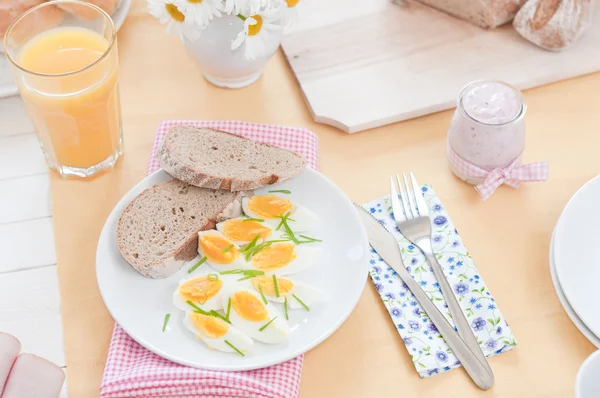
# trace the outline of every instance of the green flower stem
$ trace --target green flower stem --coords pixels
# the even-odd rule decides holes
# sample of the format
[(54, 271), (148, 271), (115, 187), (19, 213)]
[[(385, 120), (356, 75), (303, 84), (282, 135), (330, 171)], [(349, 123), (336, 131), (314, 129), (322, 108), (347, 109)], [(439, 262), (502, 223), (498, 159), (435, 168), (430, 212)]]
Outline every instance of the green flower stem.
[(240, 14), (235, 15), (243, 21), (245, 21), (247, 18)]

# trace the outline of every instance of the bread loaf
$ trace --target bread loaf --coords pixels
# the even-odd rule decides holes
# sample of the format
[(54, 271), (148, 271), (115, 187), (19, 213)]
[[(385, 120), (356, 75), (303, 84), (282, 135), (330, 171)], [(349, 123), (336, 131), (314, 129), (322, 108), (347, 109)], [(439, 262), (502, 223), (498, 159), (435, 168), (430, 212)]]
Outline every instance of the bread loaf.
[(306, 165), (304, 160), (300, 155), (285, 149), (253, 141), (237, 135), (217, 130), (182, 125), (174, 127), (168, 132), (166, 137), (158, 152), (158, 159), (162, 168), (174, 177), (193, 185), (200, 187), (238, 191), (250, 190), (273, 184), (297, 176), (304, 170)]
[(513, 19), (519, 9), (526, 0), (417, 0), (420, 2), (440, 10), (464, 20), (469, 21), (483, 28), (493, 28), (509, 22)]
[(181, 181), (173, 179), (145, 190), (128, 205), (118, 221), (116, 235), (118, 247), (123, 258), (144, 276), (152, 278), (163, 278), (171, 275), (181, 268), (185, 262), (197, 257), (198, 231), (214, 228), (216, 224), (224, 218), (241, 216), (241, 194), (195, 187)]
[(529, 41), (544, 49), (556, 51), (564, 49), (576, 41), (585, 28), (591, 17), (592, 8), (590, 0), (529, 0), (517, 14), (513, 22), (513, 26), (520, 35)]

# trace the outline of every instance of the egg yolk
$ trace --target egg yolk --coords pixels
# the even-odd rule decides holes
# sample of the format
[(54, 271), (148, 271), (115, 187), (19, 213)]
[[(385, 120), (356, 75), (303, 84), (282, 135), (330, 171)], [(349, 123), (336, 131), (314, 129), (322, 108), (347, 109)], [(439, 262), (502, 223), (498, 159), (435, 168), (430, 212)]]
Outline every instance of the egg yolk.
[(235, 260), (239, 256), (239, 252), (235, 246), (228, 248), (233, 244), (231, 241), (220, 235), (214, 234), (203, 234), (199, 240), (199, 246), (204, 256), (206, 256), (209, 261), (219, 264), (228, 264)]
[(263, 271), (267, 272), (279, 269), (287, 265), (296, 258), (294, 251), (296, 245), (289, 243), (284, 243), (280, 244), (272, 245), (260, 251), (253, 256), (251, 261), (253, 266)]
[[(260, 276), (262, 277), (254, 277), (252, 280), (252, 284), (255, 290), (259, 292), (259, 286), (265, 296), (277, 297), (276, 293), (275, 288), (272, 277)], [(292, 281), (288, 279), (282, 278), (276, 278), (279, 294), (281, 296), (285, 296), (290, 293), (294, 285)]]
[(252, 294), (246, 291), (238, 291), (231, 296), (231, 304), (236, 313), (246, 320), (254, 322), (264, 321), (264, 320), (268, 319), (268, 310), (262, 301)]
[(240, 241), (252, 241), (258, 234), (262, 240), (270, 235), (271, 231), (269, 227), (263, 225), (256, 221), (247, 219), (238, 219), (234, 220), (228, 220), (223, 225), (223, 233), (230, 239)]
[(209, 299), (215, 296), (220, 290), (223, 284), (222, 280), (218, 279), (213, 281), (208, 279), (208, 275), (206, 275), (201, 277), (192, 279), (182, 284), (179, 288), (179, 296), (185, 301), (189, 300), (193, 302), (205, 303)]
[(196, 329), (206, 336), (210, 338), (218, 338), (224, 336), (227, 332), (229, 328), (227, 323), (215, 317), (201, 314), (193, 312), (190, 315), (191, 322)]
[(291, 210), (293, 206), (291, 201), (274, 195), (265, 195), (263, 196), (252, 196), (248, 201), (248, 209), (260, 216), (264, 218), (274, 218), (278, 216), (282, 216)]

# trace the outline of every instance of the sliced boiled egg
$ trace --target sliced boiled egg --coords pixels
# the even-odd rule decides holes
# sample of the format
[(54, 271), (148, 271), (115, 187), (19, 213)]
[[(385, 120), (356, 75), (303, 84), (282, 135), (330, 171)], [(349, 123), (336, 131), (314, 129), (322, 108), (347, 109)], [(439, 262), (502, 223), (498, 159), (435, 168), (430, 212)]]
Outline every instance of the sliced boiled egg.
[(252, 338), (265, 343), (274, 344), (282, 342), (287, 339), (290, 329), (283, 315), (268, 301), (265, 303), (260, 295), (251, 289), (240, 289), (231, 293), (224, 306), (229, 306), (229, 299), (230, 301), (229, 319), (238, 329)]
[(315, 265), (317, 259), (320, 251), (319, 247), (304, 245), (296, 245), (290, 242), (272, 243), (269, 247), (254, 253), (250, 261), (253, 268), (260, 270), (268, 274), (287, 275), (297, 273)]
[(289, 213), (288, 224), (293, 232), (302, 232), (312, 230), (319, 222), (318, 217), (312, 212), (304, 207), (294, 204), (291, 200), (277, 195), (268, 194), (266, 195), (256, 195), (242, 199), (242, 207), (244, 212), (248, 217), (265, 220), (265, 223), (274, 226), (280, 225), (281, 217)]
[(198, 338), (204, 341), (209, 348), (220, 351), (236, 353), (243, 355), (251, 348), (254, 342), (250, 337), (242, 332), (238, 329), (219, 318), (194, 312), (187, 312), (184, 321), (184, 326), (193, 333)]
[(186, 301), (190, 301), (195, 305), (206, 311), (222, 309), (222, 303), (223, 297), (227, 295), (229, 290), (229, 286), (234, 284), (235, 280), (229, 275), (220, 275), (217, 273), (210, 273), (205, 275), (190, 277), (192, 278), (182, 279), (173, 295), (173, 302), (176, 307), (184, 311), (190, 311), (194, 308)]
[(244, 258), (240, 254), (238, 248), (233, 241), (224, 236), (222, 233), (216, 230), (199, 231), (199, 238), (198, 251), (201, 257), (206, 257), (206, 262), (214, 269), (220, 272), (236, 269), (247, 269), (248, 265)]
[[(288, 278), (276, 277), (276, 282), (272, 276), (257, 276), (252, 279), (252, 287), (269, 301), (274, 302), (282, 303), (287, 300), (289, 308), (294, 309), (305, 308), (304, 305), (309, 307), (315, 303), (325, 301), (326, 297), (324, 292), (316, 288), (303, 284), (295, 282)], [(277, 282), (277, 287), (274, 286)]]
[(226, 237), (237, 244), (243, 244), (251, 242), (258, 236), (259, 236), (258, 242), (262, 242), (265, 239), (269, 238), (272, 233), (272, 227), (262, 223), (252, 218), (246, 218), (240, 217), (238, 218), (233, 218), (217, 224), (217, 230)]

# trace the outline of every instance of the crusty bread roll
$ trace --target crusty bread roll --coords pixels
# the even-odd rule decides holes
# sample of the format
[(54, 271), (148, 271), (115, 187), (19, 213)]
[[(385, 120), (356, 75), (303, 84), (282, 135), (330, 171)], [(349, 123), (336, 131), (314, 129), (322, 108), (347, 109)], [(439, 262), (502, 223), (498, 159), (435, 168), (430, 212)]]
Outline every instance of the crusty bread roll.
[(564, 49), (576, 41), (587, 25), (591, 16), (592, 9), (590, 0), (528, 0), (518, 13), (513, 22), (513, 26), (519, 34), (529, 41), (544, 49), (556, 51)]
[(519, 9), (526, 0), (418, 0), (418, 1), (464, 20), (469, 21), (483, 28), (493, 28), (502, 25), (511, 21)]
[[(23, 44), (37, 33), (59, 26), (64, 21), (64, 11), (53, 5), (44, 7), (30, 16), (22, 21), (23, 25), (11, 37), (13, 43), (17, 45)], [(6, 31), (10, 25), (16, 18), (29, 9), (45, 2), (47, 0), (7, 0), (0, 0), (0, 39), (4, 36)], [(0, 46), (0, 49), (4, 47)]]
[(278, 147), (253, 141), (231, 133), (205, 128), (183, 125), (174, 127), (169, 131), (158, 152), (158, 159), (162, 168), (174, 177), (193, 185), (200, 187), (238, 191), (250, 190), (280, 182), (299, 175), (307, 167), (304, 158), (297, 153)]

